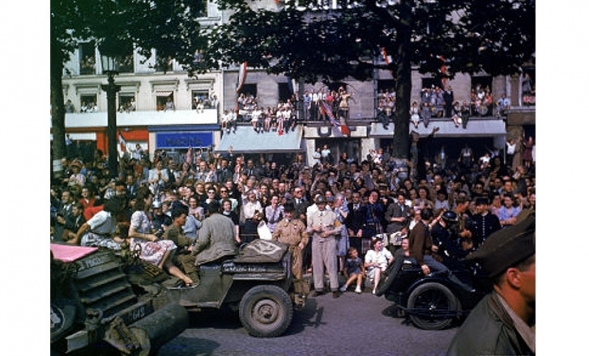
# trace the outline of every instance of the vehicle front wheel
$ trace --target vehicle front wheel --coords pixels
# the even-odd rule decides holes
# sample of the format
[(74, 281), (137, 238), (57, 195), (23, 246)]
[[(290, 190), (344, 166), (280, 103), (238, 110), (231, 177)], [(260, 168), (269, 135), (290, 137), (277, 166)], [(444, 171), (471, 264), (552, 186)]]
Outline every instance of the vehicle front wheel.
[(260, 285), (252, 288), (244, 295), (239, 305), (239, 313), (240, 321), (251, 336), (258, 337), (274, 337), (279, 336), (284, 333), (291, 323), (293, 315), (293, 307), (292, 302), (288, 294), (282, 288), (272, 285)]
[(419, 286), (410, 294), (407, 304), (408, 311), (411, 321), (419, 328), (427, 330), (440, 330), (450, 326), (457, 314), (460, 307), (460, 303), (450, 290), (445, 286), (439, 283), (424, 283)]

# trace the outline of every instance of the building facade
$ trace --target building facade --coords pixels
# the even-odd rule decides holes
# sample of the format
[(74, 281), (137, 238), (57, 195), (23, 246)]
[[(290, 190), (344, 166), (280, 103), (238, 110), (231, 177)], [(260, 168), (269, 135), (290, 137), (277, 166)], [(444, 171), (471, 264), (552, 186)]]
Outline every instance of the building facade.
[[(174, 61), (169, 62), (171, 70), (163, 71), (155, 65), (156, 52), (148, 62), (136, 53), (131, 53), (121, 63), (119, 74), (115, 78), (115, 83), (121, 87), (117, 95), (117, 121), (118, 131), (131, 151), (138, 144), (152, 155), (156, 150), (163, 149), (180, 157), (189, 147), (210, 148), (216, 151), (268, 155), (272, 160), (282, 156), (288, 158), (297, 153), (305, 153), (309, 165), (314, 164), (313, 153), (326, 145), (336, 157), (345, 151), (349, 157), (362, 161), (372, 150), (391, 147), (395, 128), (393, 123), (386, 127), (378, 119), (383, 95), (392, 95), (396, 82), (389, 71), (375, 71), (373, 80), (362, 82), (350, 79), (336, 83), (311, 85), (303, 83), (294, 83), (284, 76), (268, 75), (260, 68), (248, 68), (240, 89), (235, 91), (241, 74), (237, 66), (192, 78)], [(489, 150), (504, 149), (507, 135), (517, 135), (532, 130), (535, 124), (535, 100), (533, 94), (524, 91), (527, 73), (534, 77), (534, 68), (530, 66), (522, 76), (492, 77), (483, 73), (472, 76), (461, 74), (443, 84), (452, 87), (455, 102), (471, 102), (471, 93), (479, 88), (489, 89), (492, 95), (493, 104), (474, 109), (467, 128), (457, 127), (450, 117), (432, 118), (431, 124), (441, 128), (436, 135), (437, 145), (459, 151), (463, 143), (473, 139), (482, 142)], [(91, 42), (80, 46), (65, 67), (63, 81), (64, 98), (71, 109), (67, 111), (65, 121), (67, 135), (73, 142), (83, 142), (107, 153), (107, 105), (106, 92), (101, 88), (108, 78), (102, 74), (99, 52)], [(254, 97), (257, 105), (263, 108), (274, 108), (292, 98), (296, 111), (297, 129), (280, 135), (273, 132), (257, 133), (248, 119), (252, 109), (239, 108), (238, 98), (243, 95)], [(325, 119), (319, 120), (305, 108), (304, 94), (344, 88), (351, 96), (347, 122), (350, 134), (343, 134), (340, 126)], [(424, 88), (431, 89), (441, 85), (430, 76), (420, 74), (415, 70), (412, 77), (411, 101), (421, 102)], [(220, 131), (222, 111), (237, 109), (241, 120), (235, 134), (225, 134)], [(220, 11), (214, 2), (209, 2), (207, 16), (201, 19), (204, 27), (227, 20), (229, 13)], [(495, 104), (502, 94), (511, 100), (511, 108), (501, 117), (497, 117)], [(432, 128), (420, 124), (415, 130), (421, 135), (428, 135)], [(260, 1), (256, 6), (269, 8), (277, 6), (275, 1)], [(374, 59), (383, 62), (384, 58)]]

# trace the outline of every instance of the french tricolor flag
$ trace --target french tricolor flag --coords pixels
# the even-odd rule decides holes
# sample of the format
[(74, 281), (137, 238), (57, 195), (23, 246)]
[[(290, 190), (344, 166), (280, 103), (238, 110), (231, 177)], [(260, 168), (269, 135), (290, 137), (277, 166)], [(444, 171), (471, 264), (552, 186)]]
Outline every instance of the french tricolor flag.
[(120, 148), (122, 152), (126, 152), (127, 141), (126, 141), (121, 132), (119, 132), (119, 140)]
[(247, 62), (243, 62), (240, 66), (236, 85), (236, 93), (239, 93), (245, 82), (247, 74)]

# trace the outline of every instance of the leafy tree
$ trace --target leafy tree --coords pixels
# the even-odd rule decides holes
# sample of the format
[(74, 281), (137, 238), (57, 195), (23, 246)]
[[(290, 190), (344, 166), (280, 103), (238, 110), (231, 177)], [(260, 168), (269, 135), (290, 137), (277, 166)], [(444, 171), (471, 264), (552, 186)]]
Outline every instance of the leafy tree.
[(50, 52), (51, 58), (50, 75), (53, 139), (52, 152), (54, 159), (64, 157), (66, 153), (65, 140), (65, 113), (62, 80), (64, 65), (69, 59), (71, 55), (83, 42), (94, 41), (103, 52), (116, 57), (129, 55), (129, 49), (136, 48), (147, 61), (153, 54), (152, 49), (155, 49), (157, 63), (160, 68), (166, 68), (169, 58), (174, 59), (192, 73), (195, 67), (195, 53), (206, 44), (206, 39), (200, 36), (200, 28), (197, 18), (203, 15), (206, 4), (206, 0), (92, 0), (50, 0)]
[[(308, 83), (338, 81), (350, 76), (359, 80), (370, 80), (374, 69), (392, 70), (397, 84), (397, 115), (394, 120), (395, 132), (393, 143), (393, 156), (407, 158), (409, 149), (409, 116), (412, 65), (422, 73), (431, 73), (441, 79), (442, 74), (451, 79), (457, 73), (475, 73), (483, 71), (492, 75), (511, 74), (518, 72), (522, 64), (535, 54), (535, 0), (355, 0), (338, 0), (339, 10), (328, 9), (332, 1), (302, 0), (284, 0), (274, 8), (263, 9), (254, 2), (246, 0), (218, 0), (220, 8), (234, 10), (228, 22), (211, 30), (210, 43), (203, 55), (208, 67), (241, 63), (247, 61), (248, 66), (262, 68), (271, 74), (285, 74), (293, 78), (301, 79)], [(388, 64), (378, 64), (374, 60), (383, 51), (393, 58)], [(441, 64), (446, 64), (446, 74), (440, 72)]]

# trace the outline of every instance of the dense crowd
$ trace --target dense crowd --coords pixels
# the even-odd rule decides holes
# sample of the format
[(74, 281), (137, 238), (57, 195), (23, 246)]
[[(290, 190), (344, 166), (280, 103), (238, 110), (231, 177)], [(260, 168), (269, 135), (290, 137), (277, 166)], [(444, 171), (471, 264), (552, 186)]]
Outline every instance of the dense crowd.
[[(271, 236), (290, 210), (292, 217), (306, 227), (305, 243), (301, 250), (301, 271), (310, 272), (323, 267), (322, 261), (313, 257), (312, 241), (318, 236), (309, 224), (317, 211), (334, 212), (332, 217), (334, 248), (327, 256), (336, 266), (328, 274), (340, 273), (348, 275), (347, 266), (350, 258), (355, 259), (353, 250), (364, 263), (365, 275), (371, 283), (378, 282), (379, 274), (372, 271), (378, 263), (367, 261), (370, 251), (375, 249), (375, 237), (383, 243), (384, 250), (394, 252), (401, 247), (402, 237), (407, 236), (421, 219), (422, 211), (431, 210), (432, 217), (428, 225), (433, 229), (446, 220), (452, 223), (452, 234), (447, 240), (453, 258), (459, 258), (477, 249), (494, 230), (513, 225), (521, 213), (535, 210), (535, 163), (533, 138), (521, 138), (511, 142), (517, 147), (513, 152), (507, 146), (509, 163), (500, 156), (487, 154), (477, 160), (467, 145), (458, 158), (447, 157), (443, 164), (417, 154), (409, 160), (396, 159), (380, 147), (365, 157), (349, 158), (344, 154), (335, 158), (325, 146), (313, 166), (307, 166), (304, 155), (299, 153), (290, 165), (281, 165), (264, 159), (264, 155), (219, 154), (208, 150), (188, 150), (181, 161), (167, 156), (165, 150), (157, 151), (152, 159), (139, 149), (121, 158), (119, 177), (112, 178), (103, 155), (98, 150), (93, 159), (84, 162), (79, 158), (63, 159), (64, 174), (51, 185), (51, 241), (86, 245), (96, 243), (101, 237), (106, 239), (105, 247), (120, 249), (122, 244), (132, 238), (159, 243), (152, 252), (157, 258), (146, 258), (190, 285), (194, 279), (177, 270), (168, 261), (176, 261), (179, 269), (183, 265), (173, 256), (175, 250), (187, 248), (199, 239), (199, 230), (210, 213), (211, 203), (233, 222), (235, 243), (247, 243), (262, 236)], [(184, 247), (168, 242), (163, 247), (160, 238), (174, 223), (174, 210), (185, 210), (185, 220), (181, 220), (181, 231), (188, 239)], [(100, 222), (93, 221), (105, 210), (115, 220), (105, 231), (98, 231)], [(480, 224), (489, 219), (485, 216), (496, 216), (496, 223)], [(384, 269), (390, 262), (384, 254), (384, 261), (377, 261)], [(449, 211), (456, 213), (456, 220), (443, 215)], [(111, 207), (109, 201), (116, 199), (121, 207)], [(413, 143), (428, 140), (417, 136)], [(139, 214), (142, 224), (134, 222)], [(420, 144), (411, 149), (424, 149)]]

